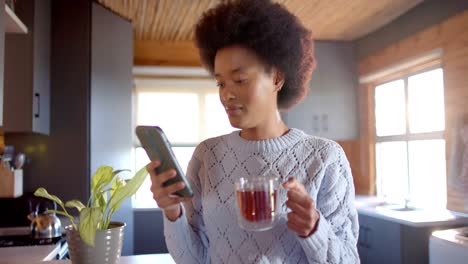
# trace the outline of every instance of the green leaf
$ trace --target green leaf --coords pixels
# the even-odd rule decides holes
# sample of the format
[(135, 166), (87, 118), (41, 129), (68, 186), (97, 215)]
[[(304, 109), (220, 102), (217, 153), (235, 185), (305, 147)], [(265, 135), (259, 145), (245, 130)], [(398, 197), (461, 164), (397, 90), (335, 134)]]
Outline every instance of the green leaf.
[[(148, 174), (145, 167), (139, 170), (131, 180), (124, 180), (116, 175), (127, 170), (117, 170), (113, 171), (113, 168), (109, 166), (100, 166), (92, 176), (91, 185), (91, 194), (87, 203), (89, 207), (86, 206), (78, 200), (71, 200), (64, 204), (57, 196), (49, 194), (44, 188), (38, 188), (35, 193), (36, 196), (43, 197), (54, 201), (62, 207), (63, 211), (49, 210), (49, 212), (53, 212), (57, 214), (63, 215), (69, 218), (72, 224), (74, 229), (79, 231), (82, 240), (87, 244), (91, 246), (95, 246), (95, 236), (98, 229), (107, 229), (113, 213), (118, 210), (122, 202), (134, 194), (141, 185)], [(67, 211), (66, 207), (71, 208), (76, 208), (80, 213), (80, 221), (78, 226), (75, 224), (74, 219)]]
[(90, 246), (94, 247), (95, 245), (95, 239), (96, 231), (98, 228), (99, 221), (100, 217), (100, 208), (84, 208), (80, 213), (80, 219), (79, 228), (80, 236), (83, 241)]
[(104, 192), (100, 195), (99, 194), (98, 203), (98, 207), (101, 207), (102, 208), (106, 206), (107, 202), (107, 192), (108, 191)]
[(68, 201), (65, 204), (66, 207), (71, 208), (76, 208), (79, 212), (84, 208), (86, 207), (82, 202), (76, 199)]
[(35, 197), (36, 196), (46, 198), (54, 201), (62, 207), (64, 207), (64, 205), (63, 203), (57, 196), (49, 194), (46, 189), (45, 189), (41, 187), (34, 192)]
[(120, 169), (122, 170), (117, 170), (113, 171), (113, 176), (115, 176), (120, 173), (126, 171), (130, 172), (130, 170), (126, 169)]
[(110, 189), (110, 196), (112, 197), (117, 189), (119, 189), (126, 185), (127, 181), (124, 180), (120, 177), (116, 177), (112, 184), (112, 185)]
[(110, 183), (113, 178), (114, 174), (112, 173), (114, 169), (110, 166), (100, 166), (94, 174), (93, 173), (91, 185), (91, 190), (93, 194), (98, 193), (98, 189), (102, 188), (108, 184)]
[(136, 173), (134, 177), (129, 180), (125, 185), (115, 190), (113, 194), (110, 199), (109, 204), (110, 209), (114, 212), (118, 210), (121, 204), (126, 198), (130, 197), (134, 194), (135, 194), (138, 189), (142, 184), (148, 174), (146, 167), (143, 167)]

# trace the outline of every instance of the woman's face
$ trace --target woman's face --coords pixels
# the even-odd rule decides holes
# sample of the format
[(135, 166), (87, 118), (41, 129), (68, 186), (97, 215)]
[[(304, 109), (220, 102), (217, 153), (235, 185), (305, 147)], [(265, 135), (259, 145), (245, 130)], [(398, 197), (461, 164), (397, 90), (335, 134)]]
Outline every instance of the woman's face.
[(275, 118), (277, 113), (277, 94), (283, 83), (282, 75), (278, 73), (274, 67), (268, 72), (265, 66), (252, 51), (241, 46), (231, 46), (219, 50), (215, 58), (214, 71), (218, 86), (220, 99), (228, 115), (231, 125), (236, 128), (245, 129), (255, 128), (267, 123), (271, 118)]

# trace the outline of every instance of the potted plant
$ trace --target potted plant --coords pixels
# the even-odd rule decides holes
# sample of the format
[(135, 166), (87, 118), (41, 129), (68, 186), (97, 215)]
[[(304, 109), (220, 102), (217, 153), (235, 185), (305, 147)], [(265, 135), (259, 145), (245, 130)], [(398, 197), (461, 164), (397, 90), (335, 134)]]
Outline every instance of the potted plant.
[[(39, 188), (35, 191), (34, 195), (55, 201), (62, 210), (49, 210), (45, 213), (54, 213), (65, 216), (70, 220), (72, 225), (65, 227), (70, 257), (73, 264), (94, 263), (118, 263), (120, 256), (122, 246), (124, 223), (111, 221), (113, 214), (117, 211), (124, 200), (132, 196), (139, 188), (148, 174), (145, 167), (141, 168), (130, 180), (124, 180), (117, 175), (126, 170), (115, 170), (109, 166), (100, 166), (92, 176), (91, 185), (91, 193), (86, 205), (76, 199), (64, 202), (56, 196), (50, 194), (43, 188)], [(79, 212), (79, 220), (78, 225), (75, 221), (74, 217), (68, 212), (67, 208), (76, 208)]]

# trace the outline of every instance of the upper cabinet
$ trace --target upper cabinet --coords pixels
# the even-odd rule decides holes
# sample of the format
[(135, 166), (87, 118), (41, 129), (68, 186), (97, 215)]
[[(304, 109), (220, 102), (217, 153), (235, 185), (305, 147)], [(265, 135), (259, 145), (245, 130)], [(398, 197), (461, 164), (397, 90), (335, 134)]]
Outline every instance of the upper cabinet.
[(9, 6), (5, 4), (5, 33), (28, 34), (28, 30), (24, 23), (23, 23)]
[(27, 28), (28, 34), (5, 34), (4, 63), (4, 87), (3, 110), (3, 131), (7, 133), (10, 132), (31, 132), (45, 134), (49, 134), (50, 128), (50, 70), (51, 48), (51, 15), (50, 0), (43, 0), (39, 1), (29, 0), (17, 0), (15, 7), (15, 13)]
[(354, 55), (354, 46), (348, 42), (325, 42), (317, 41), (314, 45), (317, 66), (311, 78), (309, 94), (302, 102), (283, 115), (287, 126), (298, 128), (312, 135), (342, 141), (359, 139), (358, 98), (357, 96), (358, 86), (357, 70)]

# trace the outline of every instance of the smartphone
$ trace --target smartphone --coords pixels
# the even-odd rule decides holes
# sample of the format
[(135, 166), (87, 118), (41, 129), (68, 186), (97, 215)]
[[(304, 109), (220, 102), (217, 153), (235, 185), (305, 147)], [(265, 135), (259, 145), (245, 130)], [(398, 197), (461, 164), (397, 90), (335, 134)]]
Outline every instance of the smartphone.
[(192, 197), (193, 193), (190, 185), (173, 152), (170, 144), (162, 129), (157, 126), (137, 126), (136, 130), (136, 134), (147, 154), (150, 160), (158, 160), (161, 162), (160, 166), (156, 169), (156, 173), (159, 174), (169, 169), (174, 169), (176, 172), (176, 177), (168, 180), (162, 186), (168, 186), (180, 181), (185, 182), (185, 188), (174, 193), (181, 197)]

